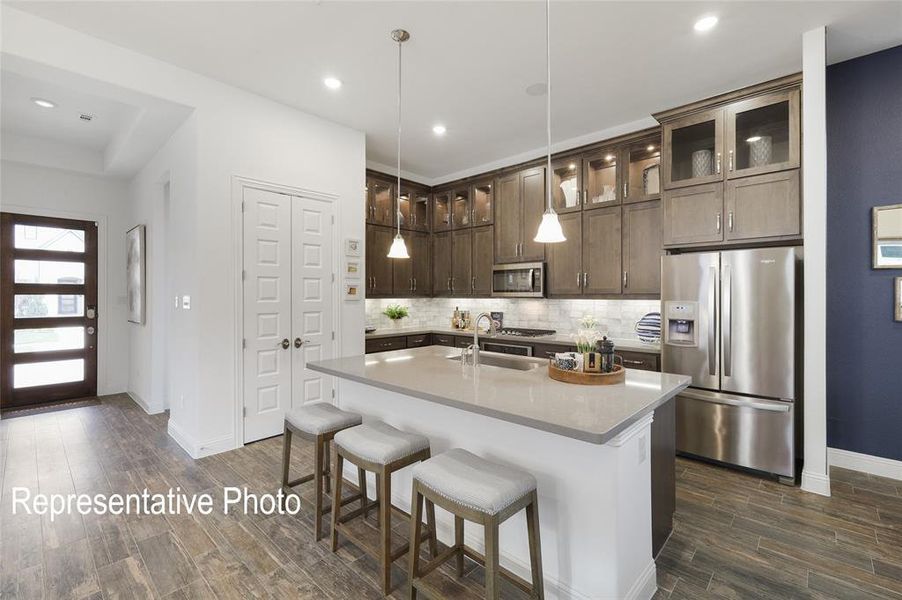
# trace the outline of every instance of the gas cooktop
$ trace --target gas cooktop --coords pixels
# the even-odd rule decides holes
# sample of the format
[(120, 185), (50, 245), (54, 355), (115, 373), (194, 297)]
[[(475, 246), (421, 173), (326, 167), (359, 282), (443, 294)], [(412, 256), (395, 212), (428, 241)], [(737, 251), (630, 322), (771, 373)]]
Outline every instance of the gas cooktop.
[(509, 327), (507, 328), (502, 328), (498, 330), (498, 334), (507, 336), (524, 337), (538, 337), (555, 334), (556, 330), (533, 329), (527, 328), (519, 328)]

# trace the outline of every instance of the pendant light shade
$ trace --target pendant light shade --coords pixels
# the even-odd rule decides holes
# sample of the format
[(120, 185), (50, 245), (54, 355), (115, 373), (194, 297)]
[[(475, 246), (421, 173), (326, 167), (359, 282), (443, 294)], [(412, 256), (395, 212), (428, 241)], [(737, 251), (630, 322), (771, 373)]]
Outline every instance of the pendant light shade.
[(551, 70), (550, 47), (550, 0), (546, 0), (546, 73), (547, 77), (546, 86), (546, 123), (547, 145), (547, 164), (545, 177), (546, 183), (546, 209), (534, 240), (539, 243), (558, 243), (566, 241), (558, 216), (552, 205), (552, 184), (553, 172), (551, 166)]
[[(388, 258), (402, 259), (406, 259), (410, 258), (406, 245), (403, 238), (399, 232), (394, 238), (388, 254)], [(558, 225), (558, 229), (560, 230), (560, 225)]]
[(394, 259), (410, 259), (406, 245), (400, 231), (402, 216), (400, 203), (401, 199), (401, 113), (402, 88), (401, 84), (402, 66), (401, 60), (402, 54), (402, 44), (410, 38), (410, 34), (406, 30), (396, 29), (391, 32), (391, 37), (398, 45), (398, 100), (397, 105), (398, 109), (397, 118), (397, 183), (396, 187), (397, 227), (397, 232), (388, 253), (387, 257)]

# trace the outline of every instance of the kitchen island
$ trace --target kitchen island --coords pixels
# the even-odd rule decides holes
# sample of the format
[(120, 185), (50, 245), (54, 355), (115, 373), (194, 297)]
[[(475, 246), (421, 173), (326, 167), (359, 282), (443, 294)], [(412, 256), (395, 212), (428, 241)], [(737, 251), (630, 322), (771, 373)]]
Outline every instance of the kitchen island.
[[(548, 379), (545, 360), (504, 356), (506, 361), (520, 361), (512, 368), (482, 364), (478, 367), (460, 364), (458, 349), (434, 346), (362, 356), (355, 356), (309, 363), (307, 368), (338, 377), (338, 403), (341, 408), (430, 437), (433, 455), (458, 446), (488, 459), (531, 471), (537, 478), (546, 591), (551, 598), (651, 598), (656, 588), (652, 543), (650, 433), (654, 412), (690, 384), (688, 377), (628, 369), (624, 384), (608, 386), (577, 386)], [(529, 566), (525, 517), (521, 513), (501, 525), (501, 564), (524, 578)], [(395, 475), (392, 503), (406, 511), (410, 508), (410, 474), (407, 468)], [(454, 538), (451, 515), (438, 513), (439, 537), (448, 544)], [(482, 551), (482, 536), (479, 526), (467, 524), (467, 544)], [(349, 467), (346, 478), (356, 480)]]

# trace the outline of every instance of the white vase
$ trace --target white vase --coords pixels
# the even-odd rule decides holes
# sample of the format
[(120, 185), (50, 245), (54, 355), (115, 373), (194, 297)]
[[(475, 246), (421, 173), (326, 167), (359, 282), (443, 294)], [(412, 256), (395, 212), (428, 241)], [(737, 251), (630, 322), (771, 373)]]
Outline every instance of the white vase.
[(691, 156), (692, 174), (692, 178), (697, 178), (712, 175), (714, 171), (713, 160), (713, 152), (708, 149), (694, 151)]
[(402, 324), (402, 319), (390, 319), (392, 327), (392, 328), (396, 329), (401, 328)]

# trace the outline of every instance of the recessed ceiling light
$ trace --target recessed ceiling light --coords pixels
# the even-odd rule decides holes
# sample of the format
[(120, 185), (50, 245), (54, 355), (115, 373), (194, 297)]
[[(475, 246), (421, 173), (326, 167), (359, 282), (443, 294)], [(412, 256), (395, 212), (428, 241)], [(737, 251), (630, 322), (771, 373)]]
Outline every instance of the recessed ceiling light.
[(751, 143), (757, 142), (757, 141), (761, 140), (761, 136), (754, 136), (747, 138), (746, 142)]
[(711, 15), (700, 18), (694, 25), (694, 29), (698, 32), (705, 32), (710, 30), (715, 27), (718, 22), (718, 17)]
[(342, 87), (342, 81), (336, 78), (332, 77), (326, 77), (323, 81), (324, 85), (329, 89), (336, 90)]
[(56, 103), (46, 99), (34, 97), (31, 99), (33, 103), (42, 108), (54, 108), (57, 106)]
[(651, 152), (652, 151), (656, 148), (655, 147), (654, 145), (650, 145), (647, 147), (647, 151)]
[(446, 132), (446, 127), (441, 124), (437, 124), (433, 126), (432, 130), (434, 134), (439, 135), (444, 135)]

